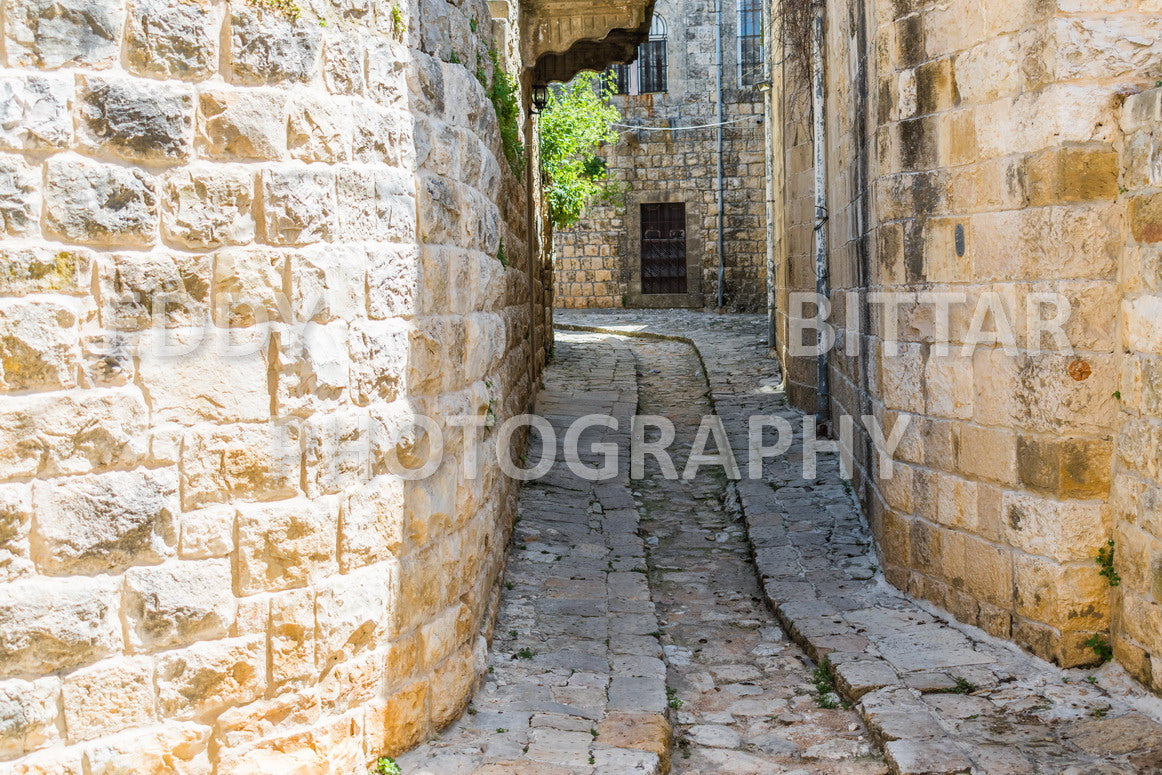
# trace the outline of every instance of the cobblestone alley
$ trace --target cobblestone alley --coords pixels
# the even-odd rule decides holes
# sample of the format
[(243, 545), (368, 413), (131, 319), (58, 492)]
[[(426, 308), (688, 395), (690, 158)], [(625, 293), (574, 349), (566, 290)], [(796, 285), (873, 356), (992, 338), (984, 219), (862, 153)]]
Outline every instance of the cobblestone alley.
[[(644, 479), (629, 479), (629, 417), (661, 414), (675, 423), (674, 464), (681, 471), (703, 414), (721, 415), (745, 476), (747, 416), (767, 413), (802, 422), (783, 399), (772, 361), (765, 358), (762, 317), (620, 311), (559, 314), (556, 353), (536, 408), (561, 435), (573, 420), (589, 413), (612, 414), (620, 423), (598, 440), (622, 448), (618, 478), (593, 484), (570, 473), (563, 460), (545, 478), (525, 484), (485, 682), (466, 715), (436, 740), (399, 758), (406, 775), (556, 775), (838, 773), (1156, 773), (1162, 765), (1160, 703), (1132, 688), (1118, 668), (1064, 671), (908, 598), (882, 581), (870, 541), (834, 455), (821, 455), (816, 479), (801, 479), (802, 439), (764, 469), (764, 481), (729, 482), (719, 469), (704, 467), (692, 481), (667, 481), (647, 462)], [(582, 453), (581, 462), (597, 466), (599, 455)]]

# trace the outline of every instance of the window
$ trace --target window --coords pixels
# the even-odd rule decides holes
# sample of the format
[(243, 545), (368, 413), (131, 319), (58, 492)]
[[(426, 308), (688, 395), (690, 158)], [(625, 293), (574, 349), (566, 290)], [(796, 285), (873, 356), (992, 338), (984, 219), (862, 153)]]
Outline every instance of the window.
[(666, 27), (665, 22), (661, 17), (654, 15), (648, 40), (639, 46), (638, 59), (638, 93), (663, 92), (667, 91), (667, 74)]
[(761, 81), (763, 76), (763, 44), (762, 13), (759, 0), (739, 0), (739, 43), (740, 83), (744, 86), (751, 86)]
[(630, 69), (629, 65), (621, 64), (615, 64), (610, 67), (608, 71), (612, 76), (612, 85), (614, 94), (623, 95), (630, 93)]
[(641, 290), (643, 294), (686, 293), (686, 216), (684, 203), (644, 203), (640, 205), (641, 221)]

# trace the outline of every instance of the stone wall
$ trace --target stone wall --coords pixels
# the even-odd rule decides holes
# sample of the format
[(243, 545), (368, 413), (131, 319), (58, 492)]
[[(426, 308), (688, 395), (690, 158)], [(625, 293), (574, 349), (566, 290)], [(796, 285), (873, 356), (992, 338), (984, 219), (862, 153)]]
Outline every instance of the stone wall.
[[(660, 306), (715, 307), (718, 281), (717, 136), (715, 128), (672, 131), (620, 128), (621, 140), (602, 154), (624, 195), (617, 206), (594, 204), (579, 224), (554, 234), (555, 305), (560, 308)], [(725, 302), (730, 309), (758, 311), (766, 308), (765, 187), (761, 92), (756, 86), (741, 86), (738, 50), (738, 3), (723, 0), (723, 106), (727, 125), (724, 130), (724, 231), (726, 243)], [(626, 125), (650, 127), (706, 126), (717, 123), (714, 0), (659, 0), (654, 11), (667, 24), (667, 92), (613, 97)], [(683, 297), (652, 298), (640, 293), (640, 222), (634, 212), (642, 203), (685, 202), (687, 219), (688, 293)]]
[(1143, 682), (1162, 692), (1162, 460), (1158, 459), (1162, 444), (1162, 89), (1155, 89), (1127, 98), (1121, 117), (1122, 142), (1121, 201), (1126, 208), (1128, 240), (1121, 257), (1121, 374), (1119, 426), (1115, 444), (1111, 501), (1113, 512), (1116, 570), (1121, 582), (1113, 591), (1113, 647), (1116, 658)]
[[(855, 417), (856, 481), (889, 581), (1064, 666), (1096, 662), (1094, 646), (1112, 637), (1119, 658), (1141, 677), (1157, 644), (1154, 624), (1140, 624), (1153, 605), (1148, 576), (1158, 551), (1133, 509), (1149, 514), (1150, 445), (1143, 434), (1159, 415), (1141, 386), (1158, 337), (1150, 287), (1135, 274), (1148, 225), (1151, 204), (1148, 119), (1123, 119), (1122, 100), (1154, 83), (1162, 72), (1161, 10), (1153, 0), (1093, 3), (1080, 0), (967, 3), (871, 1), (827, 4), (828, 276), (838, 343), (827, 359), (833, 429), (844, 414)], [(814, 214), (803, 202), (811, 184), (810, 150), (797, 154), (804, 132), (786, 107), (797, 85), (790, 76), (782, 81), (786, 240), (783, 287), (808, 289), (815, 278), (798, 234)], [(1028, 327), (1026, 314), (1042, 294), (1060, 293), (1072, 302), (1065, 343)], [(902, 419), (909, 423), (887, 477), (879, 475), (864, 415), (875, 416), (886, 434)], [(793, 401), (814, 411), (814, 357), (794, 358), (782, 346)], [(1117, 540), (1117, 565), (1135, 580), (1112, 590), (1093, 558), (1111, 537)], [(1013, 325), (1013, 345), (969, 343), (974, 315), (985, 309), (982, 332), (996, 332), (997, 312)], [(962, 295), (949, 309), (949, 352), (943, 354), (934, 293)], [(898, 307), (870, 301), (870, 293), (896, 293)]]
[[(517, 18), (494, 25), (486, 2), (316, 0), (294, 21), (283, 4), (189, 0), (9, 0), (4, 4), (0, 112), (0, 695), (0, 768), (18, 773), (366, 772), (367, 762), (415, 743), (458, 715), (475, 683), (514, 510), (515, 486), (496, 471), (492, 429), (475, 440), (448, 424), (453, 415), (475, 415), (492, 425), (526, 408), (548, 337), (528, 274), (536, 247), (525, 180), (514, 175), (502, 151), (494, 110), (469, 66), (495, 43), (503, 55), (517, 50)], [(431, 435), (412, 427), (417, 413), (444, 425), (444, 455), (435, 458)], [(405, 475), (431, 455), (438, 467), (426, 480)], [(465, 473), (469, 450), (483, 461), (477, 479)], [(502, 238), (510, 267), (497, 260)]]

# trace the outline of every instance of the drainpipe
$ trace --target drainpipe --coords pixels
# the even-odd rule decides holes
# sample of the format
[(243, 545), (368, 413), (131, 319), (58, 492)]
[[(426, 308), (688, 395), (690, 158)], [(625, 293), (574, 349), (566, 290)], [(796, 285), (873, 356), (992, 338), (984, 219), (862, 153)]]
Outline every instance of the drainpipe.
[(717, 307), (721, 309), (724, 305), (725, 247), (724, 224), (724, 125), (725, 118), (723, 99), (723, 42), (722, 38), (723, 14), (722, 0), (716, 0), (716, 13), (717, 17), (716, 32), (717, 85), (717, 191), (718, 233), (717, 298)]
[[(781, 88), (776, 88), (775, 57), (775, 43), (776, 37), (773, 33), (771, 3), (763, 3), (764, 59), (764, 83), (762, 87), (764, 116), (764, 160), (766, 184), (765, 188), (767, 299), (767, 341), (769, 355), (777, 358), (776, 284), (777, 259), (776, 254), (778, 236), (781, 232), (781, 214), (775, 210), (780, 206), (777, 200), (779, 193), (785, 190), (782, 174), (783, 152), (781, 136), (782, 120), (781, 115), (776, 109), (776, 98), (781, 103)], [(781, 68), (778, 76), (780, 85), (782, 75)], [(780, 123), (776, 131), (776, 119)]]
[[(816, 292), (820, 297), (828, 297), (827, 258), (827, 226), (826, 113), (824, 65), (824, 31), (826, 0), (813, 0), (814, 15), (812, 41), (812, 105), (813, 123), (815, 218), (814, 233)], [(818, 413), (824, 421), (828, 418), (829, 403), (828, 355), (823, 349), (823, 326), (820, 324), (818, 334), (817, 375)]]

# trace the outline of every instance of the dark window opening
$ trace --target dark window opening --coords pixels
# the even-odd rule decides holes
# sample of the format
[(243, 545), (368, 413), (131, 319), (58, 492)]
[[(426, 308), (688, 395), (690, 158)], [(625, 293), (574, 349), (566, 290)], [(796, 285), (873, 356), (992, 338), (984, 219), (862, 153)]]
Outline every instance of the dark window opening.
[(686, 271), (686, 220), (684, 203), (654, 203), (641, 205), (641, 290), (643, 294), (683, 294), (687, 292)]
[(666, 25), (661, 17), (655, 16), (650, 31), (649, 39), (638, 47), (638, 93), (667, 92), (667, 46)]
[(613, 64), (607, 71), (610, 75), (608, 82), (611, 84), (613, 93), (619, 95), (625, 95), (630, 93), (630, 69), (629, 65), (623, 64)]
[(763, 76), (763, 38), (761, 6), (757, 0), (740, 0), (739, 10), (740, 72), (740, 81), (742, 85), (749, 86), (759, 83)]

